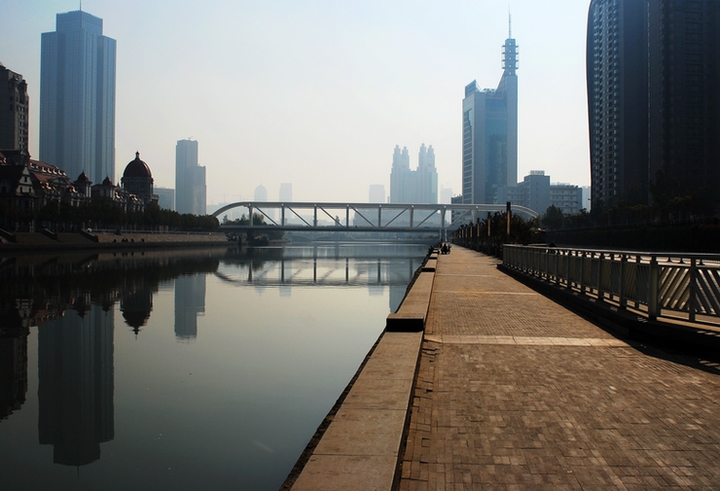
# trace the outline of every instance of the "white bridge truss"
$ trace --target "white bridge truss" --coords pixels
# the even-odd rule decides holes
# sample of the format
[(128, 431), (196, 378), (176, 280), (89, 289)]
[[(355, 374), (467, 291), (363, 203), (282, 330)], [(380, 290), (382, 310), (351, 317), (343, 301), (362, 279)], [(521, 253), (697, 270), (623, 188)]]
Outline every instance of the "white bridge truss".
[[(222, 229), (243, 230), (254, 230), (270, 227), (287, 231), (342, 231), (365, 232), (433, 232), (438, 231), (444, 236), (446, 230), (452, 230), (464, 223), (472, 222), (486, 217), (490, 213), (506, 211), (506, 204), (408, 204), (386, 203), (323, 203), (301, 202), (253, 202), (234, 202), (218, 209), (211, 216), (218, 217), (230, 210), (237, 208), (247, 209), (246, 217), (262, 216), (264, 223), (243, 225), (229, 224), (220, 225)], [(531, 218), (537, 217), (538, 213), (526, 207), (511, 204), (511, 212), (521, 214)]]

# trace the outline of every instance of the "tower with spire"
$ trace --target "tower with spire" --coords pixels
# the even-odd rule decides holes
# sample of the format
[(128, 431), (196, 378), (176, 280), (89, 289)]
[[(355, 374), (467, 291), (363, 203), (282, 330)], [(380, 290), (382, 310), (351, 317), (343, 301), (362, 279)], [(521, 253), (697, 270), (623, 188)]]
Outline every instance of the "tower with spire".
[(512, 35), (512, 23), (509, 15), (509, 37), (504, 41), (502, 61), (503, 74), (496, 89), (480, 89), (475, 80), (466, 86), (463, 102), (462, 122), (463, 127), (462, 170), (463, 179), (462, 202), (468, 204), (497, 203), (498, 189), (505, 186), (513, 186), (517, 184), (518, 149), (518, 80), (516, 72), (518, 68), (518, 47)]

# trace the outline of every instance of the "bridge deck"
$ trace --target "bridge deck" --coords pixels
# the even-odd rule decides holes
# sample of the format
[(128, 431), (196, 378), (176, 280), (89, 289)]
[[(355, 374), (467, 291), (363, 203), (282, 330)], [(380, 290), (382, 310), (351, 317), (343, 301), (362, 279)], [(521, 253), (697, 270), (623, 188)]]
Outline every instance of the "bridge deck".
[(496, 260), (456, 246), (451, 254), (439, 257), (423, 343), (402, 470), (401, 490), (535, 489), (719, 489), (720, 433), (720, 377), (717, 370), (690, 358), (668, 355), (624, 342), (496, 270)]

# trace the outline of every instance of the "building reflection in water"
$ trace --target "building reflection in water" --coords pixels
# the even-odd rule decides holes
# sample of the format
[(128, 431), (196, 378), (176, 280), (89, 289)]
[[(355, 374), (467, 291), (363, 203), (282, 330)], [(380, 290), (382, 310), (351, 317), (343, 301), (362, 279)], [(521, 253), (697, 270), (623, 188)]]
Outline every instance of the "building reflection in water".
[(57, 320), (38, 327), (39, 415), (39, 443), (54, 445), (54, 463), (73, 466), (85, 465), (100, 459), (100, 443), (111, 441), (114, 436), (114, 418), (113, 311), (103, 310), (101, 305), (91, 305), (83, 312), (69, 310)]
[(144, 281), (136, 281), (131, 284), (126, 285), (126, 289), (122, 292), (120, 303), (120, 309), (127, 325), (131, 327), (136, 336), (146, 324), (151, 314), (153, 306), (153, 294), (156, 289), (156, 284), (149, 284)]
[(184, 275), (178, 276), (175, 280), (174, 307), (174, 331), (177, 339), (188, 340), (196, 338), (197, 334), (197, 320), (198, 316), (204, 314), (205, 310), (206, 278), (206, 274), (196, 274), (192, 275)]
[(19, 410), (25, 401), (28, 386), (27, 367), (28, 358), (27, 347), (27, 340), (28, 330), (24, 329), (5, 333), (0, 332), (0, 422), (15, 411)]

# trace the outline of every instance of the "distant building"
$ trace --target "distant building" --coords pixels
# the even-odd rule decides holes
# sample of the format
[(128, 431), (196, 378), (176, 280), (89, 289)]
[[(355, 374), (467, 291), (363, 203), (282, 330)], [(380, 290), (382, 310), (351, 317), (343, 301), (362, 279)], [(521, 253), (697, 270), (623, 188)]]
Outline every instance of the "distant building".
[(293, 201), (292, 183), (281, 183), (279, 190), (279, 201), (287, 203)]
[(369, 189), (368, 202), (371, 203), (385, 203), (386, 199), (385, 186), (380, 184), (373, 184), (375, 185), (370, 185)]
[(452, 188), (449, 188), (442, 186), (440, 188), (440, 203), (446, 204), (450, 204), (453, 196), (453, 192)]
[(259, 202), (267, 202), (268, 200), (268, 196), (267, 189), (262, 185), (258, 185), (260, 186), (257, 186), (254, 192), (254, 201)]
[(507, 186), (498, 189), (499, 202), (510, 202), (515, 205), (523, 206), (531, 209), (540, 214), (545, 213), (550, 206), (555, 206), (562, 210), (564, 214), (578, 214), (582, 206), (582, 190), (579, 186), (566, 184), (551, 184), (550, 177), (541, 171), (531, 171), (522, 182), (514, 186)]
[(136, 158), (128, 163), (125, 169), (121, 180), (123, 188), (129, 193), (137, 196), (142, 200), (145, 206), (153, 202), (158, 203), (158, 197), (154, 192), (153, 188), (154, 180), (149, 166), (139, 158), (139, 152), (136, 152)]
[(580, 213), (580, 209), (587, 208), (583, 202), (583, 188), (576, 185), (556, 183), (550, 186), (550, 197), (551, 205), (558, 208), (566, 215), (572, 215)]
[(22, 75), (9, 70), (0, 63), (0, 149), (15, 150), (28, 150), (29, 144), (28, 136), (29, 110), (29, 101), (27, 84)]
[(583, 186), (582, 189), (582, 198), (581, 203), (583, 203), (582, 209), (583, 208), (584, 208), (588, 211), (592, 210), (591, 190), (591, 186)]
[(518, 149), (518, 81), (516, 73), (518, 66), (518, 52), (516, 42), (511, 33), (503, 48), (503, 75), (496, 89), (486, 89), (481, 91), (475, 80), (465, 87), (465, 95), (462, 105), (462, 129), (463, 133), (462, 154), (462, 195), (464, 204), (480, 204), (501, 202), (497, 194), (498, 189), (504, 186), (514, 186), (517, 181)]
[(435, 157), (432, 145), (428, 147), (422, 144), (419, 151), (417, 170), (410, 170), (408, 149), (404, 147), (401, 151), (397, 144), (394, 150), (390, 182), (391, 189), (390, 198), (390, 203), (415, 203), (436, 204), (438, 188), (437, 179), (437, 171), (435, 165)]
[(41, 64), (39, 156), (41, 160), (63, 169), (71, 176), (77, 176), (84, 172), (96, 183), (107, 177), (115, 178), (115, 103), (116, 41), (103, 35), (103, 20), (82, 11), (74, 11), (56, 15), (56, 32), (42, 33)]
[(175, 211), (175, 190), (171, 188), (154, 187), (154, 191), (158, 198), (158, 203), (160, 208)]
[(193, 140), (179, 140), (176, 145), (176, 177), (175, 188), (176, 212), (183, 214), (191, 214), (200, 216), (206, 214), (206, 168), (198, 165), (198, 142)]

